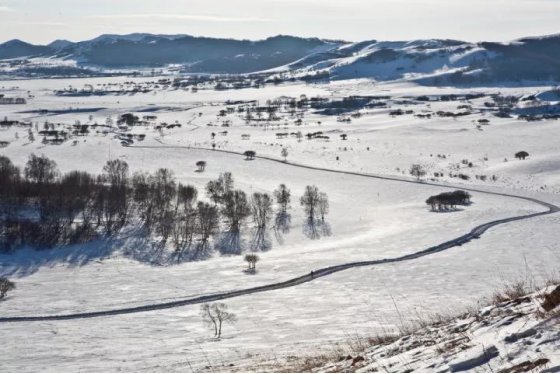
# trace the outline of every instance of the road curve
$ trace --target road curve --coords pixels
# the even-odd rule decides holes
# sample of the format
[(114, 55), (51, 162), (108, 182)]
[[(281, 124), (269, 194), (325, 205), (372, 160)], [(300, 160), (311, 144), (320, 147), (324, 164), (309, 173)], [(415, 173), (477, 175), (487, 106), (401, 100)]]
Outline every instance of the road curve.
[[(308, 274), (282, 282), (250, 288), (206, 295), (193, 298), (170, 302), (145, 305), (136, 307), (69, 314), (38, 316), (0, 317), (0, 323), (51, 321), (60, 321), (129, 314), (173, 308), (182, 306), (212, 302), (242, 296), (296, 286), (338, 272), (352, 268), (387, 264), (408, 261), (431, 255), (469, 242), (473, 239), (477, 239), (488, 230), (495, 226), (526, 219), (553, 214), (560, 211), (560, 207), (537, 199), (510, 194), (500, 193), (443, 184), (416, 181), (385, 176), (346, 171), (342, 171), (293, 163), (289, 163), (271, 157), (259, 156), (257, 158), (301, 168), (363, 177), (447, 188), (457, 188), (473, 192), (506, 197), (529, 201), (545, 207), (546, 211), (525, 215), (512, 217), (488, 222), (475, 227), (468, 233), (456, 238), (415, 253), (393, 258), (368, 261), (354, 262), (331, 266), (314, 271), (313, 277)], [(244, 155), (238, 152), (196, 147), (162, 146), (129, 147), (132, 148), (147, 148), (192, 149), (240, 155)]]

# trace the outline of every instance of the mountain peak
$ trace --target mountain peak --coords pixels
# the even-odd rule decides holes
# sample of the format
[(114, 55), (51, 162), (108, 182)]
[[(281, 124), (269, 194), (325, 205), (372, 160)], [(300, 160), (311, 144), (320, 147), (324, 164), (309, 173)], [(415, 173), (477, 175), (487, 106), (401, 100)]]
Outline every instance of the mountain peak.
[(47, 45), (49, 47), (57, 49), (62, 49), (70, 45), (74, 44), (73, 42), (63, 39), (58, 39), (52, 42)]

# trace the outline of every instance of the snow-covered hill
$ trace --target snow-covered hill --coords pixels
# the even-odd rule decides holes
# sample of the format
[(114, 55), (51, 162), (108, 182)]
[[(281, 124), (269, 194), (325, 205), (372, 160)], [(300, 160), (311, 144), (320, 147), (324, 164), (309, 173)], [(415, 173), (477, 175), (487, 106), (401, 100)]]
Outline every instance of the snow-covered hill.
[(407, 335), (390, 344), (373, 346), (366, 351), (363, 356), (350, 357), (337, 362), (331, 363), (320, 369), (321, 372), (370, 372), (374, 371), (393, 372), (549, 372), (558, 372), (560, 368), (560, 320), (558, 312), (545, 313), (541, 307), (542, 297), (552, 290), (551, 288), (486, 307), (475, 313), (465, 315), (444, 323), (436, 323), (411, 335)]
[(275, 71), (281, 72), (291, 71), (293, 75), (307, 77), (315, 75), (322, 78), (341, 79), (370, 78), (380, 81), (388, 81), (405, 79), (433, 85), (450, 84), (482, 84), (494, 82), (518, 82), (524, 80), (558, 80), (560, 68), (559, 56), (560, 36), (553, 35), (539, 38), (526, 38), (507, 43), (470, 43), (453, 40), (440, 40), (436, 39), (394, 42), (369, 41), (344, 45), (320, 54), (310, 55)]
[[(317, 356), (299, 357), (293, 356), (284, 362), (242, 362), (235, 366), (237, 371), (251, 371), (257, 366), (259, 371), (348, 373), (389, 372), (407, 373), (412, 372), (498, 372), (502, 373), (521, 372), (543, 372), (554, 373), (560, 371), (560, 315), (558, 310), (545, 311), (541, 306), (544, 299), (560, 286), (552, 285), (529, 294), (524, 294), (524, 286), (520, 283), (508, 287), (505, 293), (496, 294), (491, 305), (456, 316), (436, 316), (413, 332), (402, 332), (396, 335), (378, 335), (349, 344), (354, 346), (354, 352), (333, 351)], [(233, 370), (229, 366), (226, 371)]]
[(39, 66), (45, 57), (67, 64), (71, 60), (84, 67), (95, 66), (104, 69), (118, 69), (134, 67), (158, 67), (178, 65), (183, 73), (218, 73), (239, 74), (259, 72), (275, 75), (280, 79), (293, 78), (315, 79), (320, 78), (338, 79), (369, 78), (379, 81), (389, 81), (405, 79), (432, 85), (484, 84), (500, 82), (519, 82), (525, 80), (547, 81), (560, 79), (560, 35), (525, 38), (506, 43), (485, 42), (471, 43), (454, 40), (432, 39), (408, 41), (384, 41), (370, 40), (352, 43), (311, 38), (303, 38), (281, 35), (258, 41), (206, 38), (186, 35), (158, 35), (137, 33), (128, 35), (105, 35), (86, 41), (76, 43), (56, 41), (46, 46), (35, 46), (18, 41), (0, 44), (0, 58), (32, 58), (25, 63), (34, 63), (33, 57), (41, 57), (35, 61)]

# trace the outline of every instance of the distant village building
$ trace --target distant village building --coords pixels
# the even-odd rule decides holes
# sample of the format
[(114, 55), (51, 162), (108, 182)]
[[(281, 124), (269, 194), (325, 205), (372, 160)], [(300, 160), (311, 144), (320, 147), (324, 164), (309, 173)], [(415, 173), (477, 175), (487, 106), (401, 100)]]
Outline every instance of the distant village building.
[(27, 104), (27, 102), (25, 98), (20, 98), (18, 97), (16, 98), (0, 97), (0, 105), (26, 104)]

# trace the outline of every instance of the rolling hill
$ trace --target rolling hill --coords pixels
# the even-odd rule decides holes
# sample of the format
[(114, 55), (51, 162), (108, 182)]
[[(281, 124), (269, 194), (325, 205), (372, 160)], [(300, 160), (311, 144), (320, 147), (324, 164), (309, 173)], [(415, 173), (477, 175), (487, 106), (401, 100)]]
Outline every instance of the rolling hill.
[(284, 78), (317, 77), (335, 79), (369, 78), (380, 81), (387, 81), (404, 79), (432, 85), (484, 84), (497, 82), (552, 81), (560, 79), (560, 35), (525, 38), (506, 43), (487, 42), (471, 43), (456, 40), (438, 39), (407, 41), (383, 41), (371, 40), (354, 43), (280, 35), (257, 41), (197, 37), (186, 35), (160, 35), (138, 33), (126, 35), (102, 35), (91, 40), (74, 43), (64, 40), (57, 40), (46, 46), (33, 45), (15, 39), (0, 45), (0, 59), (35, 58), (48, 58), (50, 62), (59, 61), (66, 63), (73, 61), (80, 67), (95, 67), (105, 69), (176, 66), (184, 73), (215, 73), (238, 74), (264, 72)]

